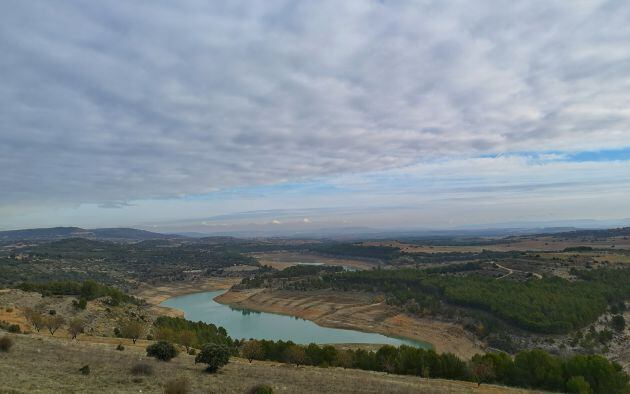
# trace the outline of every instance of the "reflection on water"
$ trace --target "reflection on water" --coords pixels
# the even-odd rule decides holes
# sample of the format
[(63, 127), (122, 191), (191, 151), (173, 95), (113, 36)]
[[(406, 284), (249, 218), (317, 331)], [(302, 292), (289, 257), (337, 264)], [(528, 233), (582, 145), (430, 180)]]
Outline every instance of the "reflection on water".
[(166, 300), (160, 305), (179, 309), (183, 311), (187, 319), (195, 321), (202, 321), (224, 327), (232, 338), (287, 340), (291, 340), (296, 343), (306, 344), (311, 343), (366, 343), (399, 345), (403, 344), (425, 348), (432, 347), (428, 343), (351, 330), (322, 327), (310, 321), (296, 317), (269, 313), (240, 308), (236, 308), (217, 303), (213, 299), (224, 291), (214, 291), (187, 295)]
[(244, 316), (245, 316), (252, 314), (259, 314), (262, 312), (249, 309), (246, 309), (229, 306), (229, 308), (233, 311), (239, 312)]

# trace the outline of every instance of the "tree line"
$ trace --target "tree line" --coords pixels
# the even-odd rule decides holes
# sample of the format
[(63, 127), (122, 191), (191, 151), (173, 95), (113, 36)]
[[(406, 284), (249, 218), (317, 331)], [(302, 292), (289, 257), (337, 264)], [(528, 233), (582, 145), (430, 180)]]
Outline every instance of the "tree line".
[(492, 383), (536, 389), (582, 393), (630, 393), (629, 377), (618, 364), (598, 355), (577, 355), (570, 357), (558, 357), (539, 349), (522, 351), (513, 358), (505, 353), (476, 354), (471, 360), (464, 360), (450, 353), (437, 354), (433, 349), (423, 349), (404, 345), (397, 347), (386, 345), (376, 351), (343, 349), (330, 345), (309, 344), (303, 345), (281, 340), (232, 340), (222, 327), (202, 322), (193, 322), (182, 318), (161, 317), (154, 323), (157, 328), (169, 328), (172, 335), (159, 340), (177, 343), (189, 349), (193, 347), (203, 349), (209, 344), (224, 346), (232, 356), (240, 355), (250, 361), (259, 360), (323, 367), (342, 367), (432, 378), (475, 381), (479, 384)]
[(386, 345), (375, 351), (340, 349), (330, 345), (299, 345), (289, 341), (251, 340), (242, 342), (239, 348), (241, 356), (249, 360), (267, 360), (298, 365), (310, 365), (322, 367), (342, 367), (424, 377), (474, 381), (478, 383), (495, 383), (528, 388), (581, 393), (585, 392), (600, 393), (621, 393), (630, 391), (629, 377), (619, 365), (599, 355), (578, 355), (568, 358), (557, 357), (539, 349), (520, 352), (513, 358), (504, 353), (490, 353), (483, 355), (475, 355), (470, 361), (465, 361), (450, 353), (439, 354), (432, 350), (417, 348), (404, 345), (397, 347)]
[(85, 302), (102, 297), (109, 297), (111, 303), (115, 305), (122, 303), (136, 303), (140, 302), (135, 297), (131, 296), (116, 288), (101, 284), (93, 280), (87, 280), (82, 282), (74, 281), (57, 281), (34, 283), (36, 282), (24, 282), (17, 286), (18, 289), (30, 292), (38, 292), (44, 296), (59, 295), (71, 295), (78, 296), (80, 304), (85, 308)]
[(322, 282), (330, 287), (342, 290), (361, 290), (383, 292), (400, 305), (413, 301), (421, 307), (437, 311), (443, 301), (453, 304), (472, 307), (486, 311), (521, 328), (531, 331), (545, 333), (565, 333), (588, 325), (604, 312), (609, 304), (615, 304), (630, 297), (630, 269), (601, 269), (590, 271), (574, 271), (581, 280), (571, 281), (556, 277), (524, 282), (502, 281), (475, 275), (459, 276), (432, 274), (424, 270), (403, 269), (399, 270), (381, 270), (345, 272), (334, 275), (324, 275)]

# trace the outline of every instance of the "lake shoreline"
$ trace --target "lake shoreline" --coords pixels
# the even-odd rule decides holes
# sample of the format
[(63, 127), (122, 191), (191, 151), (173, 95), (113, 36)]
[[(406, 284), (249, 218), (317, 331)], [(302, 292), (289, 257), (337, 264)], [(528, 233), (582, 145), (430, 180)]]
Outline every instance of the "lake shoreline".
[(483, 345), (457, 325), (393, 312), (383, 303), (374, 303), (362, 294), (335, 293), (327, 291), (298, 292), (263, 289), (252, 289), (248, 290), (230, 290), (215, 298), (216, 302), (238, 308), (297, 317), (312, 321), (322, 327), (346, 329), (370, 333), (376, 333), (395, 338), (401, 338), (413, 341), (428, 343), (439, 353), (449, 352), (466, 359), (478, 353), (484, 353)]
[(311, 343), (351, 346), (351, 344), (363, 344), (352, 348), (361, 347), (365, 348), (374, 345), (407, 345), (422, 348), (432, 348), (431, 344), (424, 342), (363, 330), (358, 330), (347, 327), (340, 328), (323, 326), (313, 321), (289, 314), (259, 311), (247, 308), (236, 307), (215, 301), (227, 291), (216, 289), (215, 291), (196, 293), (170, 298), (163, 302), (160, 306), (180, 309), (185, 311), (185, 317), (190, 320), (195, 321), (199, 320), (225, 328), (231, 337), (238, 339), (247, 339), (251, 338), (277, 340), (288, 340), (305, 345)]
[[(143, 298), (154, 308), (164, 314), (176, 317), (184, 317), (184, 312), (180, 309), (159, 305), (164, 301), (171, 298), (203, 292), (223, 290), (228, 290), (213, 299), (218, 303), (237, 308), (301, 318), (312, 322), (322, 327), (344, 329), (377, 334), (419, 342), (429, 343), (438, 353), (449, 352), (466, 359), (475, 354), (484, 352), (483, 345), (477, 342), (460, 327), (453, 324), (399, 314), (387, 313), (388, 308), (384, 305), (370, 303), (368, 299), (352, 300), (349, 306), (347, 299), (330, 300), (320, 294), (309, 292), (285, 292), (260, 289), (236, 291), (229, 289), (240, 280), (233, 278), (208, 278), (201, 281), (181, 283), (175, 282), (156, 286), (144, 285), (136, 292), (136, 296)], [(342, 319), (336, 319), (335, 312), (345, 313)], [(373, 309), (377, 312), (369, 311), (367, 317), (364, 309)], [(340, 294), (333, 294), (333, 298), (340, 298)], [(353, 308), (358, 309), (354, 315)]]

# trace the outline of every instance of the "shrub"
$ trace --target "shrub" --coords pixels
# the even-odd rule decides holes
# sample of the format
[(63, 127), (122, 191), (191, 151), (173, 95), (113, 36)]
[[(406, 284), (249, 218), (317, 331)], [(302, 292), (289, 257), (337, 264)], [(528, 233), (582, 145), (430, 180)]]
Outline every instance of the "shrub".
[(589, 383), (581, 376), (573, 376), (568, 380), (566, 384), (566, 388), (568, 393), (581, 394), (591, 394), (591, 389)]
[(180, 377), (175, 379), (170, 380), (165, 384), (164, 391), (165, 394), (186, 394), (190, 392), (190, 383), (186, 377)]
[(0, 339), (0, 352), (8, 352), (14, 344), (14, 343), (13, 339), (6, 335), (1, 338)]
[(72, 304), (74, 308), (82, 310), (86, 309), (87, 303), (86, 299), (84, 298), (80, 298), (78, 300), (74, 300), (73, 299)]
[(257, 384), (249, 389), (246, 394), (273, 394), (273, 391), (272, 387), (266, 384)]
[(615, 330), (620, 332), (624, 331), (626, 324), (625, 320), (623, 316), (624, 315), (614, 315), (611, 321), (611, 325)]
[(208, 365), (206, 371), (211, 373), (215, 372), (223, 366), (229, 362), (230, 352), (229, 348), (224, 345), (212, 343), (207, 343), (197, 355), (195, 359), (195, 363), (203, 363)]
[(17, 324), (11, 324), (8, 328), (8, 332), (13, 333), (21, 333), (21, 330), (19, 325)]
[(131, 369), (131, 373), (134, 375), (139, 376), (148, 376), (153, 375), (154, 371), (153, 372), (153, 367), (149, 364), (141, 362), (134, 364)]
[(125, 349), (125, 348), (122, 344), (118, 344), (116, 348), (116, 350), (120, 351), (124, 351)]
[(146, 348), (147, 356), (156, 358), (162, 361), (168, 361), (177, 356), (177, 350), (170, 342), (161, 341), (154, 344), (150, 345)]

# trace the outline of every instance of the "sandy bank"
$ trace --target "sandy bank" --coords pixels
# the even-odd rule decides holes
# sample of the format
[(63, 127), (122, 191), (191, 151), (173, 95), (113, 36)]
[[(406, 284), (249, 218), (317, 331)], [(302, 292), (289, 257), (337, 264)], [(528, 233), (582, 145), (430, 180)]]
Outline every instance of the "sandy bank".
[(159, 304), (168, 299), (173, 297), (201, 292), (221, 290), (229, 289), (233, 285), (240, 282), (240, 278), (220, 278), (204, 278), (200, 280), (181, 282), (170, 282), (157, 285), (143, 284), (134, 292), (134, 296), (143, 299), (150, 305), (153, 310), (165, 315), (179, 317), (183, 317), (183, 312), (177, 309), (159, 306)]
[(374, 303), (369, 295), (358, 293), (345, 293), (326, 291), (299, 292), (263, 289), (240, 291), (229, 291), (214, 299), (220, 303), (267, 312), (279, 313), (296, 316), (313, 321), (319, 325), (327, 327), (352, 329), (408, 338), (431, 343), (437, 352), (451, 352), (463, 358), (469, 358), (476, 353), (483, 352), (483, 347), (462, 328), (454, 324), (414, 317), (406, 314), (397, 313), (383, 303)]

